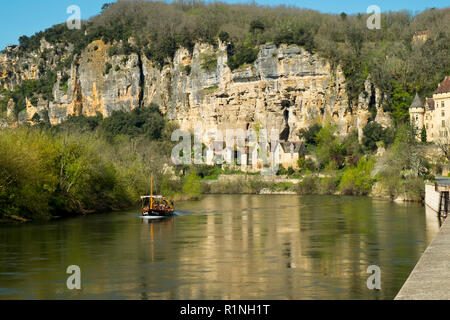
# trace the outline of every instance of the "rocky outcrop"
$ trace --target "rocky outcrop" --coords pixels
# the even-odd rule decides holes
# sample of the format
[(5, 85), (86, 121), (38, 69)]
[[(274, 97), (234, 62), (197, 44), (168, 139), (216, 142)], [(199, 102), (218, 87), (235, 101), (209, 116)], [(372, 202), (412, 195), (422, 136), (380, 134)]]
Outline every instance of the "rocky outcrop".
[[(25, 110), (17, 116), (19, 121), (30, 121), (36, 113), (42, 118), (46, 112), (52, 125), (59, 123), (71, 115), (95, 116), (98, 112), (107, 117), (115, 110), (129, 111), (140, 106), (157, 103), (170, 120), (177, 121), (183, 129), (192, 130), (199, 120), (205, 128), (231, 129), (236, 128), (246, 129), (255, 127), (280, 130), (282, 140), (297, 140), (298, 129), (307, 128), (316, 122), (334, 121), (339, 127), (339, 133), (345, 134), (357, 129), (360, 135), (371, 114), (368, 109), (376, 109), (376, 120), (384, 126), (390, 126), (390, 116), (383, 112), (381, 105), (385, 97), (368, 80), (356, 106), (352, 106), (348, 100), (344, 75), (338, 66), (334, 71), (326, 60), (297, 46), (282, 45), (278, 47), (271, 44), (261, 46), (256, 61), (232, 71), (228, 66), (227, 44), (221, 42), (217, 47), (197, 42), (192, 52), (182, 48), (177, 51), (172, 62), (160, 69), (143, 55), (134, 54), (109, 56), (109, 45), (99, 40), (91, 43), (80, 55), (75, 57), (70, 68), (59, 70), (57, 80), (53, 88), (53, 101), (47, 101), (41, 98), (33, 104), (28, 100)], [(17, 48), (10, 48), (0, 54), (0, 84), (9, 91), (24, 79), (38, 79), (41, 75), (40, 68), (53, 68), (71, 53), (71, 48), (56, 48), (42, 42), (40, 52), (19, 57)], [(216, 57), (217, 63), (206, 67), (203, 60), (206, 55)], [(57, 50), (65, 52), (58, 57)]]

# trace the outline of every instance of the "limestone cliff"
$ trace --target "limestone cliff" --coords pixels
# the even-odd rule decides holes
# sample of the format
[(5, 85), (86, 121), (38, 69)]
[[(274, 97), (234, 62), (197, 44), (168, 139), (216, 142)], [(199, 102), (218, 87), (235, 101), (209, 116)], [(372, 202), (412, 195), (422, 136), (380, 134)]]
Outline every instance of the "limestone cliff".
[[(80, 55), (75, 55), (70, 66), (62, 66), (61, 62), (70, 57), (72, 47), (54, 47), (43, 41), (39, 52), (20, 55), (18, 48), (11, 47), (0, 53), (0, 84), (4, 89), (12, 90), (24, 80), (41, 78), (46, 69), (57, 69), (57, 80), (53, 87), (53, 98), (50, 102), (41, 97), (33, 101), (26, 100), (26, 106), (19, 106), (18, 110), (24, 109), (16, 116), (13, 111), (15, 105), (11, 100), (8, 104), (7, 117), (18, 122), (31, 121), (37, 112), (41, 119), (47, 116), (52, 124), (60, 123), (70, 115), (81, 115), (92, 116), (98, 113), (108, 117), (115, 110), (129, 111), (140, 106), (157, 103), (169, 119), (177, 121), (182, 129), (192, 129), (197, 121), (201, 121), (204, 128), (217, 128), (222, 129), (262, 127), (279, 129), (283, 140), (297, 140), (298, 129), (309, 127), (316, 122), (334, 121), (339, 127), (342, 135), (356, 129), (361, 133), (370, 115), (369, 109), (376, 109), (376, 120), (384, 126), (390, 125), (390, 116), (384, 113), (381, 107), (384, 97), (371, 83), (369, 78), (356, 106), (350, 103), (347, 96), (345, 78), (339, 66), (334, 71), (326, 60), (299, 47), (283, 45), (279, 47), (269, 44), (261, 46), (257, 59), (252, 65), (245, 65), (233, 71), (227, 66), (227, 44), (221, 42), (216, 48), (207, 44), (197, 43), (192, 52), (182, 48), (177, 51), (173, 60), (160, 70), (146, 56), (133, 53), (127, 56), (108, 54), (110, 45), (99, 40), (92, 42)], [(203, 60), (205, 55), (215, 57), (216, 62), (205, 67)]]

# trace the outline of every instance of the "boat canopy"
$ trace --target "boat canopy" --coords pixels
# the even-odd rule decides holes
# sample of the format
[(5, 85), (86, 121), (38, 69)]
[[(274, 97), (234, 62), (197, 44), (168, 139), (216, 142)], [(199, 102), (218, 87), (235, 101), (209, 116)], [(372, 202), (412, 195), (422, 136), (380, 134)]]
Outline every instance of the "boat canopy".
[(145, 196), (141, 196), (141, 199), (151, 198), (156, 199), (161, 199), (165, 198), (161, 195), (154, 195), (152, 196), (149, 195)]

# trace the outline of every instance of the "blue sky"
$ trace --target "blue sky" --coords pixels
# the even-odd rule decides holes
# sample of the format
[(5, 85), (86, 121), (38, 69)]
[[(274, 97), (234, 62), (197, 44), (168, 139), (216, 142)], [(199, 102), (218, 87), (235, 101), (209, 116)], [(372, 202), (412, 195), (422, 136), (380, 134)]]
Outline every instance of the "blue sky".
[[(43, 30), (55, 24), (66, 21), (69, 16), (66, 12), (68, 6), (73, 5), (78, 5), (81, 9), (82, 19), (86, 19), (99, 13), (102, 5), (106, 2), (113, 2), (113, 0), (3, 0), (1, 5), (0, 18), (0, 50), (9, 44), (18, 44), (18, 38), (22, 35), (30, 35)], [(431, 7), (441, 8), (450, 6), (450, 0), (257, 0), (256, 3), (263, 5), (277, 5), (281, 4), (313, 9), (323, 12), (332, 13), (336, 13), (345, 12), (349, 14), (361, 12), (365, 12), (368, 6), (375, 4), (379, 6), (382, 11), (396, 11), (404, 9), (415, 13)], [(223, 0), (224, 2), (235, 3), (245, 3), (249, 1), (237, 0)]]

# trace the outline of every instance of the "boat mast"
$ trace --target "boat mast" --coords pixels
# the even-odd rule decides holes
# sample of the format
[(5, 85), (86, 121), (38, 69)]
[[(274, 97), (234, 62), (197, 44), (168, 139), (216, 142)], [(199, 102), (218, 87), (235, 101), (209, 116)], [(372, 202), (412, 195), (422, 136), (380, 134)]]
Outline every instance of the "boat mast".
[(153, 176), (151, 173), (151, 192), (150, 205), (150, 209), (154, 208), (153, 207), (153, 186), (152, 181), (153, 183), (152, 179), (153, 181)]

